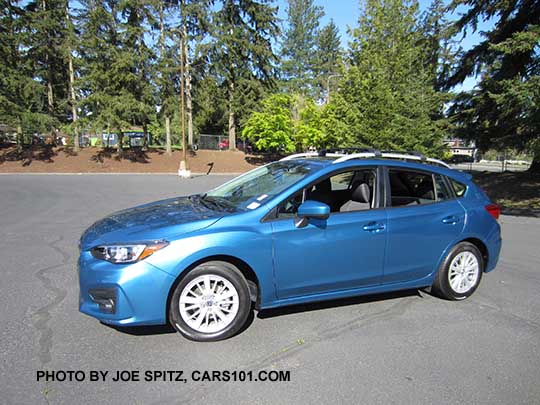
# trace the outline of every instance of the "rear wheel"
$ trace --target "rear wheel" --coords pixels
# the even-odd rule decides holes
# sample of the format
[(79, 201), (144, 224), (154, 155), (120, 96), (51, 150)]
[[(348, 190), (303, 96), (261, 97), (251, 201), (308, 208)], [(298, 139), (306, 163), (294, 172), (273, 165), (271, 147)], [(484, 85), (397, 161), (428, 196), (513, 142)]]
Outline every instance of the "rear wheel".
[(461, 242), (454, 247), (448, 254), (436, 276), (433, 285), (433, 289), (436, 294), (443, 298), (451, 300), (462, 300), (472, 295), (479, 285), (484, 267), (483, 257), (475, 245), (467, 242)]
[(191, 340), (200, 341), (215, 341), (225, 339), (237, 333), (245, 323), (251, 310), (251, 304), (248, 285), (245, 279), (239, 270), (230, 263), (214, 261), (201, 264), (187, 274), (176, 287), (171, 299), (169, 311), (169, 317), (172, 324), (180, 333)]

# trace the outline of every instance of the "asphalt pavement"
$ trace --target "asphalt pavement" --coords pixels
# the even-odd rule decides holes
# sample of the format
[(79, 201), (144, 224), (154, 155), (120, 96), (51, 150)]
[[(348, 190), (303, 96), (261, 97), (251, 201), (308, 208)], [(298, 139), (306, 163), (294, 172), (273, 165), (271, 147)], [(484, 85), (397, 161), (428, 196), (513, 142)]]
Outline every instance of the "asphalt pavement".
[[(118, 331), (78, 312), (77, 241), (83, 230), (97, 219), (116, 210), (162, 198), (205, 191), (228, 179), (224, 176), (202, 176), (187, 180), (165, 175), (0, 175), (0, 306), (2, 310), (0, 384), (0, 403), (52, 403), (192, 403), (217, 404), (230, 403), (261, 404), (286, 403), (301, 404), (324, 403), (436, 403), (515, 404), (540, 403), (540, 219), (502, 216), (503, 250), (498, 269), (484, 276), (474, 297), (462, 302), (447, 302), (417, 290), (263, 312), (256, 315), (247, 329), (232, 339), (215, 343), (197, 343), (189, 341), (164, 326)], [(192, 373), (221, 370), (254, 372), (275, 370), (290, 371), (290, 382), (242, 382), (192, 381)], [(118, 370), (146, 372), (182, 370), (188, 382), (158, 381), (101, 382), (88, 380), (91, 370), (109, 372), (109, 378)], [(83, 371), (85, 381), (37, 381), (38, 372)]]

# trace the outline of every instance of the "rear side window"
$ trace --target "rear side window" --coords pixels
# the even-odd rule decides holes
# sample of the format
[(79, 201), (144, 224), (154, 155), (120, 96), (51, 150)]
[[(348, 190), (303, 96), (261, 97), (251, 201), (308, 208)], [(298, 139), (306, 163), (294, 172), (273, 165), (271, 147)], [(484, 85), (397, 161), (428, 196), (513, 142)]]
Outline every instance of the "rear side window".
[(453, 179), (450, 179), (450, 182), (452, 186), (457, 197), (461, 197), (464, 195), (467, 188), (464, 184), (457, 181)]
[(433, 180), (433, 175), (426, 173), (416, 172), (403, 170), (391, 169), (389, 173), (391, 192), (391, 206), (403, 206), (425, 204), (432, 203), (437, 201), (436, 189)]
[(434, 176), (435, 182), (435, 187), (437, 199), (439, 201), (448, 200), (452, 198), (453, 198), (453, 196), (446, 183), (443, 176), (439, 174), (435, 174)]

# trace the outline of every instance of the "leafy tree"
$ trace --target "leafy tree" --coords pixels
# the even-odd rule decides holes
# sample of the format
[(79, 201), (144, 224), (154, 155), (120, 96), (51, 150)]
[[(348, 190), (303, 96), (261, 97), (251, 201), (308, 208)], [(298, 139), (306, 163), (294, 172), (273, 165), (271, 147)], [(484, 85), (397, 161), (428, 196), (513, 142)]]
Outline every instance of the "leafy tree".
[(224, 0), (221, 9), (214, 12), (212, 17), (213, 25), (212, 40), (209, 47), (209, 60), (212, 74), (217, 77), (221, 88), (226, 94), (227, 106), (229, 145), (230, 149), (236, 149), (236, 128), (242, 117), (239, 116), (241, 111), (248, 111), (255, 106), (267, 90), (274, 86), (276, 73), (275, 68), (276, 58), (272, 49), (271, 43), (278, 33), (276, 8), (270, 6), (268, 0)]
[(252, 141), (259, 150), (286, 152), (292, 152), (296, 150), (294, 139), (294, 124), (291, 111), (293, 104), (293, 100), (291, 96), (284, 94), (276, 94), (262, 101), (262, 111), (252, 113), (243, 130), (243, 136)]
[(252, 141), (259, 150), (279, 152), (289, 152), (305, 150), (312, 148), (320, 149), (340, 145), (344, 141), (338, 136), (334, 136), (330, 131), (329, 125), (334, 125), (334, 121), (330, 119), (331, 113), (326, 112), (326, 107), (316, 105), (313, 100), (302, 96), (292, 96), (288, 94), (276, 94), (263, 99), (261, 112), (253, 112), (247, 121), (243, 131), (243, 136)]
[(480, 19), (496, 19), (492, 30), (483, 34), (485, 39), (469, 50), (461, 54), (455, 70), (446, 83), (448, 87), (462, 82), (469, 76), (480, 75), (480, 82), (472, 91), (459, 93), (451, 112), (458, 126), (457, 134), (466, 139), (474, 139), (480, 149), (486, 150), (492, 147), (501, 148), (509, 147), (532, 152), (534, 157), (530, 170), (536, 173), (540, 172), (540, 37), (540, 2), (536, 0), (524, 0), (515, 2), (501, 1), (488, 2), (477, 0), (455, 0), (452, 4), (452, 10), (463, 5), (469, 6), (468, 11), (454, 24), (457, 31), (476, 30)]
[(351, 31), (353, 39), (348, 59), (349, 67), (345, 73), (338, 92), (332, 99), (329, 108), (332, 114), (329, 118), (335, 124), (328, 126), (346, 132), (332, 133), (337, 138), (348, 139), (352, 133), (354, 143), (372, 146), (380, 149), (415, 150), (426, 153), (439, 154), (443, 149), (442, 140), (443, 134), (438, 122), (432, 118), (440, 108), (441, 101), (433, 88), (430, 73), (424, 63), (424, 50), (421, 43), (421, 33), (417, 25), (418, 5), (414, 0), (368, 0), (359, 21), (359, 26)]
[(328, 94), (330, 85), (330, 80), (334, 77), (339, 77), (342, 67), (342, 52), (339, 31), (332, 19), (328, 24), (321, 29), (318, 35), (317, 40), (315, 64), (314, 70), (317, 86), (316, 99), (328, 98)]
[[(290, 92), (306, 95), (313, 95), (316, 82), (316, 71), (317, 61), (317, 57), (321, 55), (317, 53), (317, 40), (319, 32), (319, 25), (320, 19), (324, 14), (322, 7), (315, 5), (313, 0), (288, 0), (287, 16), (288, 28), (284, 34), (281, 45), (281, 72), (285, 89)], [(326, 45), (332, 46), (331, 42), (323, 44)]]

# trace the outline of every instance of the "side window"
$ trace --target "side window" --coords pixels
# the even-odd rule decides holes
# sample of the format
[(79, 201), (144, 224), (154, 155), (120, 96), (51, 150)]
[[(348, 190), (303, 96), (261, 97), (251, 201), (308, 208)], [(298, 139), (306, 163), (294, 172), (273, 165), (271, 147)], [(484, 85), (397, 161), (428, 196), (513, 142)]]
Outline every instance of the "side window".
[(451, 184), (457, 197), (461, 197), (464, 195), (467, 188), (466, 185), (463, 184), (453, 179), (450, 179)]
[(351, 185), (352, 180), (354, 176), (354, 172), (346, 172), (344, 173), (338, 174), (330, 178), (331, 186), (332, 191), (344, 190), (348, 190)]
[(353, 171), (343, 172), (322, 180), (308, 187), (301, 192), (297, 193), (283, 202), (278, 206), (277, 213), (278, 218), (287, 218), (295, 216), (300, 205), (306, 200), (313, 200), (322, 202), (329, 205), (332, 213), (357, 211), (371, 209), (373, 204), (375, 188), (376, 171), (372, 168)]
[(395, 169), (390, 169), (389, 173), (391, 192), (391, 206), (405, 206), (432, 203), (436, 201), (436, 194), (432, 174)]
[(444, 176), (437, 174), (435, 176), (434, 174), (435, 182), (435, 187), (437, 199), (439, 201), (448, 200), (453, 198), (452, 194), (448, 188), (447, 184), (444, 180)]

